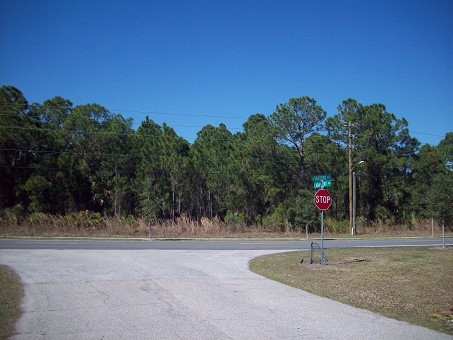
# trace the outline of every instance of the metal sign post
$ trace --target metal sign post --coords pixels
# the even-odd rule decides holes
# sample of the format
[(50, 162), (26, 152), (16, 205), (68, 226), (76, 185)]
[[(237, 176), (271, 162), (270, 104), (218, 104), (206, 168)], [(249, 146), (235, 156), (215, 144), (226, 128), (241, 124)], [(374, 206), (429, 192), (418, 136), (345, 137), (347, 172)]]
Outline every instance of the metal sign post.
[(314, 197), (314, 202), (318, 209), (321, 210), (321, 258), (320, 262), (321, 264), (325, 264), (324, 252), (324, 248), (323, 244), (324, 240), (324, 211), (330, 208), (332, 201), (330, 194), (326, 189), (319, 189), (316, 193)]
[(324, 210), (322, 210), (321, 213), (321, 261), (320, 259), (321, 264), (325, 264), (324, 253), (324, 248), (323, 244), (324, 238)]

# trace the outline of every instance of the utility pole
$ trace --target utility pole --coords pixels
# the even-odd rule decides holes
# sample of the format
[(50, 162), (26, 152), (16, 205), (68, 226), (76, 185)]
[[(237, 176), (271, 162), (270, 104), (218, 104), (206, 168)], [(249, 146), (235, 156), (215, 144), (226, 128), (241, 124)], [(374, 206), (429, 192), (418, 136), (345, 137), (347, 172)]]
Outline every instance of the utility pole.
[(355, 235), (357, 231), (356, 217), (357, 211), (357, 207), (356, 202), (357, 198), (356, 189), (357, 184), (356, 183), (356, 173), (357, 172), (353, 171), (353, 216), (352, 231), (352, 235)]
[(349, 177), (349, 226), (351, 233), (351, 235), (355, 235), (355, 232), (353, 224), (353, 174), (352, 169), (353, 171), (352, 154), (353, 150), (352, 137), (352, 128), (353, 124), (350, 122), (348, 122), (348, 149)]

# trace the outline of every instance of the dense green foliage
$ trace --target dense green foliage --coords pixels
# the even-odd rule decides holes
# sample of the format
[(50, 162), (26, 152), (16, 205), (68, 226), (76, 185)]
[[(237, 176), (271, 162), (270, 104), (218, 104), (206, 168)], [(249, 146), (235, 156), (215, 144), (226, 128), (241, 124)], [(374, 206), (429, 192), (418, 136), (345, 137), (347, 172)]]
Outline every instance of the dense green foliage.
[(74, 105), (68, 100), (59, 96), (41, 103), (29, 104), (19, 89), (12, 86), (2, 86), (0, 92), (0, 217), (6, 213), (18, 215), (37, 212), (63, 215), (86, 210), (110, 216), (135, 216), (151, 221), (173, 219), (182, 215), (197, 221), (204, 217), (221, 219), (229, 222), (283, 228), (301, 228), (318, 224), (318, 213), (313, 203), (314, 190), (310, 178), (314, 174), (331, 173), (333, 180), (331, 193), (334, 198), (332, 207), (327, 213), (331, 219), (341, 221), (348, 218), (348, 126), (352, 123), (353, 151), (353, 164), (364, 161), (363, 165), (355, 168), (357, 175), (358, 216), (368, 223), (379, 221), (390, 224), (409, 224), (416, 219), (432, 217), (450, 226), (453, 219), (453, 133), (448, 133), (438, 146), (422, 145), (409, 135), (407, 120), (398, 119), (381, 104), (363, 105), (352, 99), (347, 99), (340, 104), (336, 115), (326, 118), (327, 114), (313, 98), (301, 97), (276, 106), (276, 110), (268, 117), (262, 114), (251, 115), (243, 126), (243, 132), (232, 134), (223, 123), (218, 126), (207, 125), (198, 132), (196, 140), (191, 145), (166, 124), (160, 126), (147, 117), (136, 130), (132, 129), (132, 120), (122, 117), (97, 104)]

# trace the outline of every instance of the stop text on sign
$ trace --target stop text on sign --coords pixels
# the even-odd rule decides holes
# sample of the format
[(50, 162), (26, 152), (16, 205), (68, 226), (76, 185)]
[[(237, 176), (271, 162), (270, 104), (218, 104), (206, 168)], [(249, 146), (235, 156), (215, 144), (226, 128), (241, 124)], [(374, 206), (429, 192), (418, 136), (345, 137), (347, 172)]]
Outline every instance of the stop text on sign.
[(316, 203), (327, 204), (331, 201), (331, 197), (329, 196), (317, 196), (316, 199)]

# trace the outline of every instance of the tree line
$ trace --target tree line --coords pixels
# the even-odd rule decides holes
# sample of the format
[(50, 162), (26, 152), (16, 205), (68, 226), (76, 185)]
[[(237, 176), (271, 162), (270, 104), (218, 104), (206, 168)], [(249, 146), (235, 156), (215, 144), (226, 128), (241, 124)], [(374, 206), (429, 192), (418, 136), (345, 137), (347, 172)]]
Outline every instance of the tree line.
[(160, 125), (147, 117), (136, 130), (132, 128), (132, 119), (113, 113), (99, 104), (73, 105), (69, 100), (58, 96), (41, 103), (29, 104), (21, 91), (13, 86), (1, 86), (0, 91), (0, 217), (7, 212), (20, 215), (36, 212), (64, 215), (73, 212), (88, 210), (110, 216), (134, 216), (150, 221), (171, 220), (183, 215), (197, 221), (203, 217), (220, 219), (227, 222), (261, 226), (269, 225), (302, 228), (319, 224), (319, 213), (313, 203), (314, 191), (311, 176), (317, 174), (331, 174), (333, 205), (327, 213), (333, 220), (346, 221), (349, 217), (348, 153), (352, 151), (352, 164), (357, 175), (357, 214), (363, 223), (382, 222), (395, 225), (410, 225), (415, 220), (431, 217), (448, 224), (453, 220), (453, 132), (448, 133), (437, 146), (423, 145), (409, 134), (408, 123), (405, 119), (398, 119), (381, 104), (363, 105), (353, 99), (346, 99), (338, 107), (338, 112), (330, 118), (315, 99), (308, 97), (292, 98), (286, 103), (277, 105), (275, 111), (267, 116), (260, 113), (251, 115), (243, 125), (243, 132), (232, 134), (224, 124), (203, 126), (192, 144), (177, 134), (172, 127), (165, 124)]

